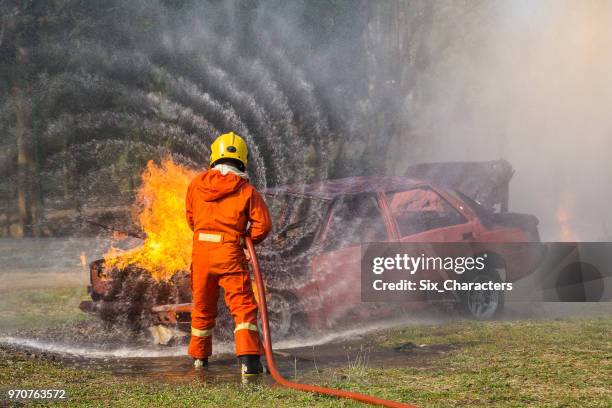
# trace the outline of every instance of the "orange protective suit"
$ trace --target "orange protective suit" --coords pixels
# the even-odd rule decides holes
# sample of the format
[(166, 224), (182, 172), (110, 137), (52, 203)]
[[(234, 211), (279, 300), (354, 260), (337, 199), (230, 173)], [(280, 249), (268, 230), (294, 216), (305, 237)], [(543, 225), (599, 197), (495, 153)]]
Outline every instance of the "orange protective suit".
[(271, 225), (269, 211), (262, 197), (247, 180), (233, 173), (222, 174), (219, 170), (212, 169), (200, 174), (192, 181), (188, 189), (186, 200), (186, 209), (187, 221), (194, 232), (192, 256), (192, 284), (193, 298), (192, 321), (192, 333), (188, 351), (193, 358), (202, 359), (212, 354), (212, 330), (215, 324), (219, 287), (224, 289), (226, 303), (235, 321), (236, 355), (263, 354), (257, 326), (257, 306), (249, 276), (247, 262), (243, 249), (243, 238), (247, 233), (255, 243), (262, 241), (270, 231)]

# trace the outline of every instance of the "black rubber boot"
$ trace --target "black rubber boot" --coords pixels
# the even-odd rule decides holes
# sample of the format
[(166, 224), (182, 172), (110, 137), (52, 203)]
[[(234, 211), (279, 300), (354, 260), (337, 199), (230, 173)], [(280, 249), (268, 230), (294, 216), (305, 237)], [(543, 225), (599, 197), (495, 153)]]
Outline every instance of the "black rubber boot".
[(260, 359), (260, 355), (244, 355), (242, 356), (238, 356), (239, 361), (242, 375), (248, 376), (253, 375), (257, 375), (263, 372), (263, 368)]

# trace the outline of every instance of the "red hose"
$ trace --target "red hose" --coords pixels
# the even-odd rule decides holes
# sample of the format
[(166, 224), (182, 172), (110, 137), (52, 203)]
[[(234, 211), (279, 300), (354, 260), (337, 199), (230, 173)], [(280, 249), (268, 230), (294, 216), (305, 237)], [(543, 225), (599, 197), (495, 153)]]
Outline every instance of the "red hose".
[(272, 376), (280, 385), (302, 391), (324, 394), (351, 399), (370, 404), (398, 408), (417, 408), (413, 405), (407, 404), (387, 400), (358, 393), (306, 384), (289, 381), (282, 377), (278, 371), (273, 357), (271, 340), (269, 328), (268, 314), (265, 293), (265, 289), (256, 253), (252, 242), (250, 238), (246, 236), (246, 244), (254, 270), (254, 274), (257, 288), (259, 294), (260, 310), (262, 322), (265, 355), (269, 371)]

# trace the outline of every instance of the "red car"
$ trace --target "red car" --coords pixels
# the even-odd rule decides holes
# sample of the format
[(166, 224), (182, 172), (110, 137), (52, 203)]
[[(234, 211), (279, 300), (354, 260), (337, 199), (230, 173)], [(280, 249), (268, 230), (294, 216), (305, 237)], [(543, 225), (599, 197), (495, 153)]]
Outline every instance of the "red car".
[[(422, 292), (417, 293), (410, 303), (399, 305), (361, 302), (360, 274), (361, 244), (369, 242), (471, 242), (482, 253), (487, 253), (489, 269), (478, 275), (464, 274), (463, 279), (475, 280), (482, 279), (504, 282), (513, 282), (532, 272), (542, 260), (543, 251), (510, 252), (508, 247), (494, 244), (513, 242), (539, 242), (536, 217), (531, 215), (493, 212), (462, 193), (451, 188), (438, 188), (426, 182), (405, 177), (351, 177), (304, 185), (293, 185), (271, 188), (265, 191), (275, 224), (272, 235), (257, 249), (267, 288), (272, 330), (277, 338), (303, 327), (310, 329), (324, 328), (355, 319), (372, 318), (424, 307), (433, 300), (455, 302), (474, 318), (487, 319), (495, 317), (503, 308), (503, 292), (470, 292), (461, 296), (448, 293), (444, 299), (430, 299)], [(158, 305), (153, 310), (156, 324), (175, 325), (188, 330), (190, 318), (190, 303)], [(110, 284), (104, 281), (104, 275), (99, 262), (92, 264), (92, 299), (110, 299), (106, 292)], [(89, 302), (84, 309), (96, 310), (95, 302)]]
[[(539, 242), (536, 217), (531, 215), (491, 212), (460, 192), (436, 187), (426, 182), (402, 177), (351, 177), (308, 185), (279, 187), (267, 190), (275, 221), (274, 235), (263, 252), (264, 273), (280, 269), (293, 270), (277, 279), (273, 276), (268, 283), (275, 311), (283, 316), (277, 316), (277, 329), (281, 334), (290, 329), (292, 319), (299, 314), (306, 318), (310, 329), (334, 325), (352, 316), (371, 316), (398, 311), (397, 305), (361, 303), (361, 244), (369, 242), (472, 242), (477, 251), (488, 254), (488, 265), (495, 269), (485, 271), (487, 280), (513, 282), (530, 273), (540, 264), (544, 249), (533, 251), (534, 246), (506, 247), (495, 243), (524, 242)], [(447, 300), (459, 302), (475, 318), (486, 319), (495, 317), (503, 307), (503, 292), (474, 293), (470, 292), (463, 298), (451, 295)], [(428, 300), (424, 292), (417, 292), (413, 300), (401, 309), (424, 307)], [(463, 279), (482, 279), (483, 276), (467, 276)], [(285, 260), (271, 254), (280, 253)]]

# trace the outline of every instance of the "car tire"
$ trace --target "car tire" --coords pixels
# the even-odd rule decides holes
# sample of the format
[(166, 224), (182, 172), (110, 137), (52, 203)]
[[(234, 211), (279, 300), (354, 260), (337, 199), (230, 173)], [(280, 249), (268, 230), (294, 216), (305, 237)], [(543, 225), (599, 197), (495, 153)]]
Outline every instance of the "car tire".
[[(484, 321), (487, 320), (493, 320), (499, 317), (503, 310), (505, 301), (505, 292), (502, 290), (497, 291), (472, 290), (460, 293), (460, 306), (464, 314), (472, 319)], [(462, 280), (462, 282), (474, 283), (481, 282), (487, 282), (502, 283), (498, 269), (492, 269), (473, 274), (467, 275)]]

